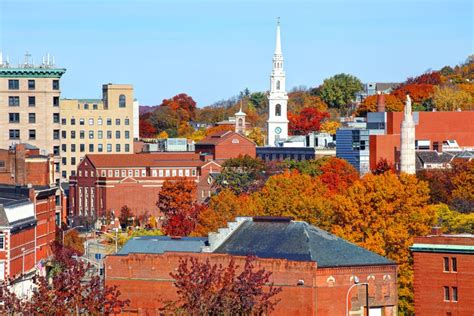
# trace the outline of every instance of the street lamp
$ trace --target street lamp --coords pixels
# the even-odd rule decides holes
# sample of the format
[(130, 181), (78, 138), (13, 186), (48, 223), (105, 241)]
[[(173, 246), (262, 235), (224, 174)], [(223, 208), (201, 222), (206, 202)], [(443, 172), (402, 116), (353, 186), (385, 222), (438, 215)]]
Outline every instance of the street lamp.
[(25, 267), (25, 248), (23, 247), (21, 248), (22, 254), (22, 276), (24, 279), (25, 270), (24, 265)]
[(67, 232), (75, 229), (85, 227), (83, 226), (76, 226), (69, 229), (65, 230), (62, 231), (62, 244), (64, 247), (64, 241), (65, 233)]
[(350, 292), (354, 287), (364, 285), (366, 288), (366, 315), (369, 316), (369, 296), (368, 289), (369, 283), (365, 282), (366, 283), (359, 283), (359, 278), (356, 276), (354, 276), (354, 284), (348, 290), (346, 297), (346, 316), (349, 316), (349, 296)]

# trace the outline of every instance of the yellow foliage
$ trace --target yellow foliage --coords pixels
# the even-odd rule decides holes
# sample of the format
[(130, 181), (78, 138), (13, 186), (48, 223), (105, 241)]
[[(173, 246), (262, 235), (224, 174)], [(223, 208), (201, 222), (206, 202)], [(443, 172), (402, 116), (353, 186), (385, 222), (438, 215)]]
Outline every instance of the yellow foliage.
[(253, 128), (248, 130), (247, 129), (246, 137), (250, 139), (254, 142), (255, 142), (257, 146), (263, 146), (264, 144), (265, 135), (264, 134), (260, 128), (256, 127)]
[(464, 110), (474, 110), (474, 97), (469, 93), (456, 87), (446, 86), (441, 87), (435, 86), (434, 88), (433, 101), (435, 108), (439, 111), (455, 111), (459, 109)]
[(167, 132), (165, 131), (160, 132), (157, 136), (157, 138), (163, 139), (167, 139), (169, 136)]
[(328, 121), (324, 121), (321, 125), (321, 131), (324, 132), (328, 133), (332, 135), (335, 135), (337, 130), (341, 125), (341, 123), (337, 121), (333, 121), (329, 120)]

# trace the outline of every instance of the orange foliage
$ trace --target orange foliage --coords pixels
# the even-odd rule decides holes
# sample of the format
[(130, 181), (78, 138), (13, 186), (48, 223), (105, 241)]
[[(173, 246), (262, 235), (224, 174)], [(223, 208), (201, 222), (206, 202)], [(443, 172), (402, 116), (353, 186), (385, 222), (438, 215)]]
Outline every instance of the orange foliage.
[(209, 128), (205, 131), (205, 135), (207, 136), (218, 132), (227, 131), (233, 131), (235, 130), (235, 126), (233, 125), (217, 125), (219, 126), (214, 126)]
[(357, 180), (359, 179), (359, 174), (355, 168), (345, 160), (339, 158), (331, 157), (322, 163), (320, 167), (321, 175), (320, 173), (319, 178), (328, 188), (330, 193), (334, 194), (335, 193), (343, 192)]
[[(358, 115), (364, 115), (368, 112), (377, 112), (377, 95), (367, 96), (360, 105), (357, 111)], [(384, 95), (385, 99), (385, 110), (388, 112), (398, 112), (403, 111), (404, 106), (402, 102), (398, 98), (393, 95), (387, 94), (389, 95)]]
[(395, 96), (402, 102), (405, 102), (406, 98), (406, 94), (409, 94), (414, 103), (421, 103), (425, 100), (431, 98), (434, 92), (434, 85), (430, 84), (408, 84), (398, 88), (391, 93)]

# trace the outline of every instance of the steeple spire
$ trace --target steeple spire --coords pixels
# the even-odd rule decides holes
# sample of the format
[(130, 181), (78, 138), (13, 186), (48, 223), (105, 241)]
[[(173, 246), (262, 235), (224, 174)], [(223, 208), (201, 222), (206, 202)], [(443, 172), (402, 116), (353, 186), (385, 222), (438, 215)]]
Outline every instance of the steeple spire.
[(276, 55), (280, 55), (282, 54), (281, 47), (280, 30), (280, 17), (278, 17), (277, 20), (277, 24), (276, 41), (275, 51), (274, 54)]

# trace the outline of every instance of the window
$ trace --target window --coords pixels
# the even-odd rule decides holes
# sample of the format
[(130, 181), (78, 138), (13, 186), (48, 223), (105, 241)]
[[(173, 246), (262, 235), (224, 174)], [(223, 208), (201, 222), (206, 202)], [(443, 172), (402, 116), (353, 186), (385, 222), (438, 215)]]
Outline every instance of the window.
[(107, 139), (111, 139), (112, 137), (112, 131), (107, 131)]
[(89, 152), (94, 152), (94, 144), (89, 144)]
[(58, 123), (60, 122), (60, 118), (59, 113), (53, 113), (53, 123)]
[(71, 131), (71, 139), (75, 139), (76, 137), (76, 131)]
[(158, 175), (159, 173), (159, 177), (163, 177), (163, 170), (159, 170), (159, 171)]
[(76, 165), (76, 159), (77, 158), (73, 157), (71, 159), (71, 165), (74, 165), (72, 166)]
[(32, 129), (33, 130), (29, 130), (29, 139), (31, 140), (35, 140), (36, 138), (36, 130)]
[(97, 110), (98, 109), (98, 105), (97, 104), (93, 104), (93, 110)]
[(80, 152), (85, 152), (85, 144), (80, 144)]
[(183, 175), (183, 171), (184, 170), (180, 169), (178, 171), (178, 176), (182, 177)]
[(124, 108), (126, 105), (126, 99), (125, 95), (121, 94), (119, 97), (119, 106), (120, 108)]
[(129, 139), (130, 138), (130, 134), (129, 131), (125, 131), (124, 134), (125, 139)]
[(276, 90), (280, 90), (280, 82), (281, 81), (277, 80), (276, 85)]
[(115, 121), (115, 123), (116, 125), (120, 125), (121, 124), (121, 120), (117, 118)]
[[(128, 176), (131, 177), (133, 176), (133, 170), (128, 170)], [(136, 174), (137, 172), (139, 170), (136, 170)]]
[(66, 139), (67, 137), (67, 132), (63, 130), (61, 132), (61, 137), (62, 139)]
[(53, 149), (53, 154), (56, 156), (60, 154), (60, 147), (58, 146), (54, 146)]
[(121, 145), (120, 144), (116, 144), (116, 152), (120, 152), (121, 150)]
[(451, 272), (452, 271), (453, 272), (457, 272), (457, 258), (451, 258), (452, 268)]
[(85, 137), (85, 132), (86, 131), (82, 130), (80, 132), (80, 139), (84, 139)]
[(192, 171), (192, 175), (195, 176), (196, 176), (196, 171), (194, 168)]
[(169, 177), (170, 175), (170, 170), (165, 170), (165, 177)]
[(115, 135), (116, 139), (120, 139), (120, 131), (116, 131)]
[(449, 301), (450, 299), (450, 291), (449, 287), (445, 286), (444, 289), (444, 299), (445, 301)]
[(101, 170), (101, 177), (106, 177), (106, 170)]
[(89, 105), (86, 103), (82, 106), (84, 106), (84, 109), (89, 109)]
[(125, 152), (130, 152), (130, 145), (129, 144), (125, 144)]
[(103, 152), (103, 145), (102, 144), (98, 144), (98, 152)]
[(90, 130), (92, 131), (89, 131), (89, 139), (94, 139), (94, 131)]
[(280, 104), (276, 104), (275, 109), (275, 116), (281, 116), (281, 106)]
[(67, 145), (66, 144), (62, 144), (61, 147), (62, 152), (66, 152), (67, 148)]
[(64, 118), (62, 118), (61, 121), (61, 125), (66, 125), (67, 124), (67, 120)]
[(13, 139), (12, 140), (16, 139), (20, 139), (20, 130), (18, 129), (10, 129), (9, 132), (9, 139)]
[(443, 271), (445, 272), (449, 272), (450, 268), (449, 270), (449, 258), (447, 257), (442, 258), (444, 259), (444, 263), (443, 267), (444, 267)]
[(36, 123), (36, 117), (35, 113), (29, 113), (28, 116), (28, 122), (33, 124)]
[(126, 170), (121, 170), (121, 175), (122, 177), (126, 177), (126, 173), (127, 175)]
[(20, 104), (20, 100), (19, 96), (9, 96), (9, 106), (19, 106)]
[(125, 126), (126, 125), (130, 125), (130, 121), (127, 117), (124, 121)]
[(107, 125), (112, 125), (112, 120), (109, 118), (107, 118)]
[(120, 171), (119, 170), (115, 170), (114, 175), (115, 177), (119, 177), (120, 175)]
[(35, 96), (29, 96), (28, 99), (28, 106), (33, 107), (36, 105), (36, 100)]
[(88, 177), (88, 172), (86, 169), (84, 172), (84, 177)]
[(98, 133), (98, 139), (102, 139), (103, 137), (103, 131), (99, 130)]
[(20, 121), (20, 113), (9, 113), (9, 123), (19, 123)]
[(97, 123), (98, 125), (102, 125), (103, 121), (102, 118), (98, 118)]
[(89, 120), (89, 125), (94, 125), (94, 120), (95, 119), (91, 118)]
[(66, 170), (65, 172), (63, 169), (62, 174), (62, 178), (66, 178), (67, 176)]
[(80, 118), (82, 119), (79, 119), (79, 123), (80, 125), (84, 125), (84, 119)]
[(176, 171), (174, 168), (172, 171), (172, 176), (175, 177), (176, 177)]
[(4, 250), (5, 248), (5, 238), (4, 234), (0, 234), (0, 250)]
[(112, 144), (107, 144), (107, 152), (112, 152)]
[(142, 170), (141, 171), (141, 175), (142, 177), (146, 177), (146, 170), (144, 169)]
[(8, 81), (8, 86), (9, 90), (18, 90), (19, 88), (19, 80), (13, 79), (9, 80)]
[(52, 89), (55, 90), (59, 90), (59, 80), (56, 79), (52, 81)]
[(76, 145), (75, 144), (71, 144), (71, 152), (76, 152)]
[(452, 300), (453, 302), (457, 302), (458, 300), (458, 288), (456, 287), (452, 287)]
[(28, 90), (35, 90), (35, 80), (28, 80)]
[(5, 161), (4, 160), (0, 160), (0, 168), (5, 168)]
[(54, 107), (58, 107), (59, 105), (59, 98), (58, 96), (54, 96), (53, 99), (53, 105)]
[(75, 125), (76, 123), (76, 122), (75, 118), (71, 118), (70, 123), (71, 121), (71, 125)]
[(190, 169), (186, 169), (185, 172), (185, 176), (188, 177), (189, 177), (189, 173), (190, 175), (189, 170)]
[(139, 177), (140, 173), (139, 170), (135, 170), (135, 177)]

